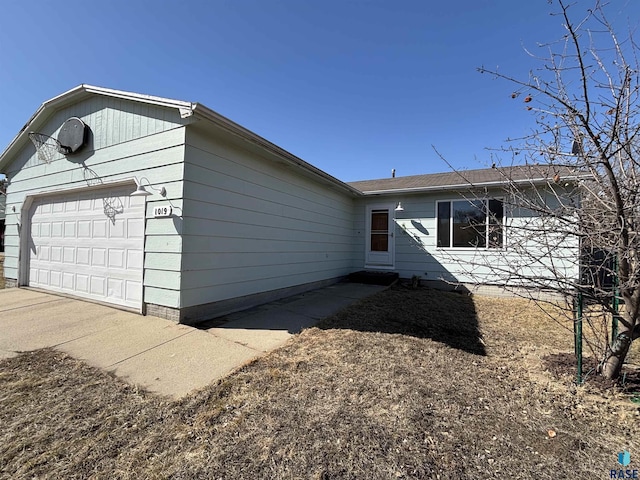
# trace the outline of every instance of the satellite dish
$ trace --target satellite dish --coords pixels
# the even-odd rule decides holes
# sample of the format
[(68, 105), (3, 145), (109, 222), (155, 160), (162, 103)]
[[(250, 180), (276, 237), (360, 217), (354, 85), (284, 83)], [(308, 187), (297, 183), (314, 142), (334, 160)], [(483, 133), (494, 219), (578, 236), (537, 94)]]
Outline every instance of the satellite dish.
[(87, 126), (82, 120), (76, 117), (71, 117), (64, 122), (58, 134), (57, 140), (66, 155), (75, 153), (85, 146), (87, 138)]

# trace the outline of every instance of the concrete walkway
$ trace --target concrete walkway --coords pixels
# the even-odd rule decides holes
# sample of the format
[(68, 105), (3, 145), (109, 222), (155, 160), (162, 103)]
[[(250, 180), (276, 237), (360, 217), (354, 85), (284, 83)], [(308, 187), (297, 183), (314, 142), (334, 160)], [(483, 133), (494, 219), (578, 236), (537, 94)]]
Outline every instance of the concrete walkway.
[(257, 357), (284, 344), (292, 335), (360, 299), (381, 291), (386, 287), (358, 284), (341, 283), (233, 314), (216, 321), (214, 327), (193, 328), (156, 317), (140, 315), (84, 301), (18, 288), (0, 290), (0, 359), (14, 356), (21, 352), (48, 347), (53, 347), (89, 364), (112, 372), (133, 384), (137, 384), (150, 391), (177, 399), (196, 389), (204, 387)]

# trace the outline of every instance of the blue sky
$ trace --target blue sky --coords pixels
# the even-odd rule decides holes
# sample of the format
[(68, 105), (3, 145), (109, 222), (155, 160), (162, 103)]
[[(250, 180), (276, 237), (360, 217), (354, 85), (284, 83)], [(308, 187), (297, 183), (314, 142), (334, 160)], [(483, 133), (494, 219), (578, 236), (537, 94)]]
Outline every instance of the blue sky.
[[(506, 138), (524, 135), (534, 124), (521, 102), (510, 99), (511, 84), (477, 73), (476, 67), (483, 66), (524, 78), (538, 64), (524, 52), (523, 46), (535, 51), (537, 43), (557, 39), (564, 33), (559, 17), (549, 15), (558, 8), (546, 0), (452, 0), (446, 1), (406, 0), (302, 0), (116, 1), (97, 2), (66, 0), (58, 2), (8, 0), (2, 3), (0, 26), (0, 151), (5, 148), (42, 102), (82, 83), (202, 103), (343, 181), (388, 177), (393, 167), (399, 176), (450, 170), (433, 150), (434, 145), (455, 168), (484, 168), (492, 162), (487, 147), (500, 147)], [(614, 21), (637, 23), (640, 18), (640, 1), (612, 0), (610, 11)], [(576, 12), (592, 4), (589, 0), (579, 0)]]

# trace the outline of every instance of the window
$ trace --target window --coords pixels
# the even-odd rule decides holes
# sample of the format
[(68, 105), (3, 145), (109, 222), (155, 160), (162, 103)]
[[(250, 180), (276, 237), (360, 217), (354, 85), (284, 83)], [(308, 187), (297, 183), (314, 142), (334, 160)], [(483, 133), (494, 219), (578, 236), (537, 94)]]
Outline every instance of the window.
[(503, 244), (503, 202), (498, 199), (488, 199), (486, 200), (471, 200), (443, 201), (437, 202), (437, 247), (472, 248), (501, 248)]
[(389, 245), (389, 232), (388, 227), (389, 215), (389, 211), (385, 209), (386, 210), (371, 210), (371, 251), (376, 251), (387, 252)]

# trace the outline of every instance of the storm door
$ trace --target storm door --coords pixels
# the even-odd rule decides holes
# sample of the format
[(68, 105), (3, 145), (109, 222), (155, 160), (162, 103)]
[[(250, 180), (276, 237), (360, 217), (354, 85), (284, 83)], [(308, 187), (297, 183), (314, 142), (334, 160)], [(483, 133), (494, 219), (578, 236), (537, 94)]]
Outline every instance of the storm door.
[(372, 205), (367, 207), (366, 256), (366, 262), (367, 266), (376, 266), (393, 267), (394, 263), (394, 211), (393, 204), (388, 205)]

